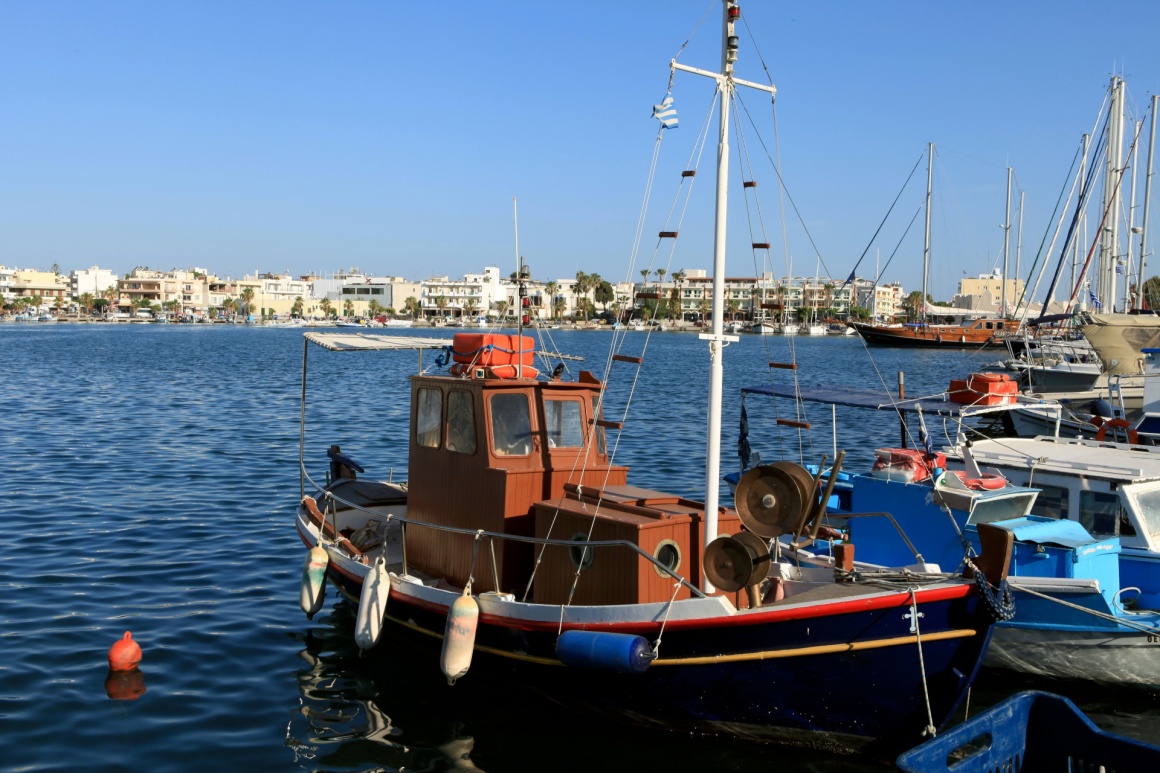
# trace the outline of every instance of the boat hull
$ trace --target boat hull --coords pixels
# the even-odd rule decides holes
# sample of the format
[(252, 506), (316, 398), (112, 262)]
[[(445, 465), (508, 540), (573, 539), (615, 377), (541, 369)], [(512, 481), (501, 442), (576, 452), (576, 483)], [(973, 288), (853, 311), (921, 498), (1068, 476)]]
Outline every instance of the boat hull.
[(1078, 628), (1072, 629), (997, 626), (984, 665), (1040, 676), (1155, 689), (1160, 688), (1160, 649), (1156, 636), (1124, 628), (1106, 629)]
[(976, 331), (955, 326), (891, 327), (850, 322), (849, 325), (870, 345), (901, 347), (943, 348), (948, 349), (991, 347), (1000, 347), (1005, 345), (1005, 341), (990, 334), (981, 335)]
[[(723, 597), (608, 607), (567, 607), (519, 602), (501, 594), (479, 594), (480, 615), (471, 673), (463, 678), (496, 679), (502, 684), (527, 688), (552, 700), (632, 722), (685, 731), (723, 733), (753, 739), (852, 751), (872, 746), (892, 752), (918, 743), (927, 724), (927, 700), (936, 726), (946, 721), (964, 696), (977, 671), (990, 638), (991, 620), (970, 584), (946, 583), (918, 591), (921, 650), (912, 625), (911, 595), (906, 591), (860, 592), (837, 585), (823, 592), (837, 596), (821, 606), (803, 597), (753, 610), (737, 610)], [(461, 591), (431, 587), (413, 578), (393, 574), (383, 634), (373, 654), (393, 661), (392, 641), (405, 635), (430, 652), (429, 668), (436, 669), (449, 609)], [(643, 674), (624, 674), (563, 666), (554, 650), (561, 631), (575, 628), (644, 636), (651, 644), (660, 638), (659, 657)], [(331, 548), (328, 578), (349, 602), (357, 606), (368, 567)], [(317, 532), (300, 517), (299, 533), (306, 545), (312, 544)]]

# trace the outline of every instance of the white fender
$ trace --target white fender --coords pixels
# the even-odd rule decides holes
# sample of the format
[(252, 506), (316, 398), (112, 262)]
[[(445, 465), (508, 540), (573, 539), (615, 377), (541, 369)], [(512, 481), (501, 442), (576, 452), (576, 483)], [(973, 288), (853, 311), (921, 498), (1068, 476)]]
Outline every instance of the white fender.
[(460, 597), (455, 600), (449, 611), (445, 628), (443, 646), (441, 656), (441, 666), (443, 674), (447, 677), (449, 684), (454, 684), (456, 680), (466, 674), (469, 669), (472, 657), (478, 622), (479, 609), (476, 600), (471, 596), (469, 586)]
[(324, 600), (325, 590), (325, 574), (329, 559), (325, 550), (319, 545), (315, 545), (309, 552), (306, 559), (302, 574), (300, 602), (302, 609), (310, 620), (321, 608)]
[(379, 639), (385, 616), (390, 587), (390, 580), (384, 557), (380, 556), (371, 568), (363, 582), (354, 634), (356, 644), (363, 650), (372, 648)]

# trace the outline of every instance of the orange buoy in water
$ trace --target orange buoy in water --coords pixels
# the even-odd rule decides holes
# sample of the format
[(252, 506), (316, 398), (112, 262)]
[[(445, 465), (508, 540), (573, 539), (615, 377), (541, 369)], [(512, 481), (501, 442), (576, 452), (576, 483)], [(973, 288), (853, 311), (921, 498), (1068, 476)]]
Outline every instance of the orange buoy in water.
[(122, 639), (114, 643), (108, 653), (109, 668), (113, 671), (129, 671), (136, 669), (142, 658), (142, 652), (140, 646), (131, 638), (131, 632), (126, 631)]

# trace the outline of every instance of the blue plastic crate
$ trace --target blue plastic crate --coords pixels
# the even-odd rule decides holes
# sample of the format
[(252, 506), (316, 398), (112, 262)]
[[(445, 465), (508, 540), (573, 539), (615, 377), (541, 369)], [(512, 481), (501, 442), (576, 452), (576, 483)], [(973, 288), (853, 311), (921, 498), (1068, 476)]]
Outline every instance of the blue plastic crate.
[(1068, 698), (1037, 691), (1027, 691), (1015, 695), (959, 725), (901, 755), (897, 760), (897, 767), (906, 773), (1038, 773), (1042, 771), (1074, 771), (1103, 770), (1124, 773), (1135, 771), (1160, 772), (1160, 747), (1100, 731)]

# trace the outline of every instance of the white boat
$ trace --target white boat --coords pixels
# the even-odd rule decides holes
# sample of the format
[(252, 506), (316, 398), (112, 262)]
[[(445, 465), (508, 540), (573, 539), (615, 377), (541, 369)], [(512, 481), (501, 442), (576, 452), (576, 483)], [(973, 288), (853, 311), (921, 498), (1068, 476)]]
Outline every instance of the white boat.
[[(626, 432), (623, 422), (603, 418), (604, 383), (590, 371), (564, 381), (561, 368), (534, 379), (534, 345), (531, 337), (461, 333), (451, 341), (400, 336), (306, 333), (306, 341), (332, 351), (440, 349), (446, 374), (427, 370), (411, 377), (407, 483), (361, 479), (362, 466), (333, 445), (327, 484), (315, 483), (309, 476), (303, 444), (296, 530), (309, 551), (303, 574), (302, 606), (310, 616), (322, 608), (323, 576), (359, 609), (356, 639), (389, 668), (433, 668), (436, 654), (450, 683), (483, 669), (515, 689), (537, 689), (583, 709), (663, 727), (854, 749), (875, 741), (883, 748), (905, 748), (949, 720), (979, 667), (994, 619), (977, 582), (955, 575), (874, 574), (839, 582), (781, 583), (781, 565), (771, 559), (769, 536), (742, 530), (742, 514), (719, 507), (722, 349), (737, 338), (724, 334), (724, 302), (713, 307), (709, 347), (707, 447), (703, 476), (682, 485), (707, 492), (704, 502), (632, 485), (605, 432)], [(775, 89), (735, 78), (733, 71), (743, 27), (737, 2), (722, 0), (721, 71), (714, 73), (673, 61), (672, 74), (708, 76), (719, 85), (718, 202), (727, 189), (729, 115), (735, 88)], [(820, 494), (806, 470), (792, 465), (772, 522), (795, 523), (814, 514)], [(723, 299), (725, 243), (718, 237), (714, 252), (714, 298)], [(989, 554), (980, 559), (998, 583), (1004, 563)], [(623, 367), (639, 366), (643, 358), (619, 353), (611, 358)], [(668, 98), (655, 111), (662, 123), (670, 120)], [(307, 364), (303, 361), (303, 417), (306, 422)], [(717, 207), (717, 231), (725, 234), (725, 209)], [(393, 645), (403, 637), (426, 656)], [(781, 598), (773, 589), (787, 585), (798, 591)], [(368, 432), (362, 442), (379, 442), (379, 434)], [(673, 383), (678, 400), (688, 383)], [(366, 424), (361, 415), (351, 417), (351, 427)]]
[(413, 321), (409, 319), (401, 319), (396, 318), (392, 319), (388, 319), (385, 324), (386, 327), (395, 328), (407, 328), (412, 327)]

